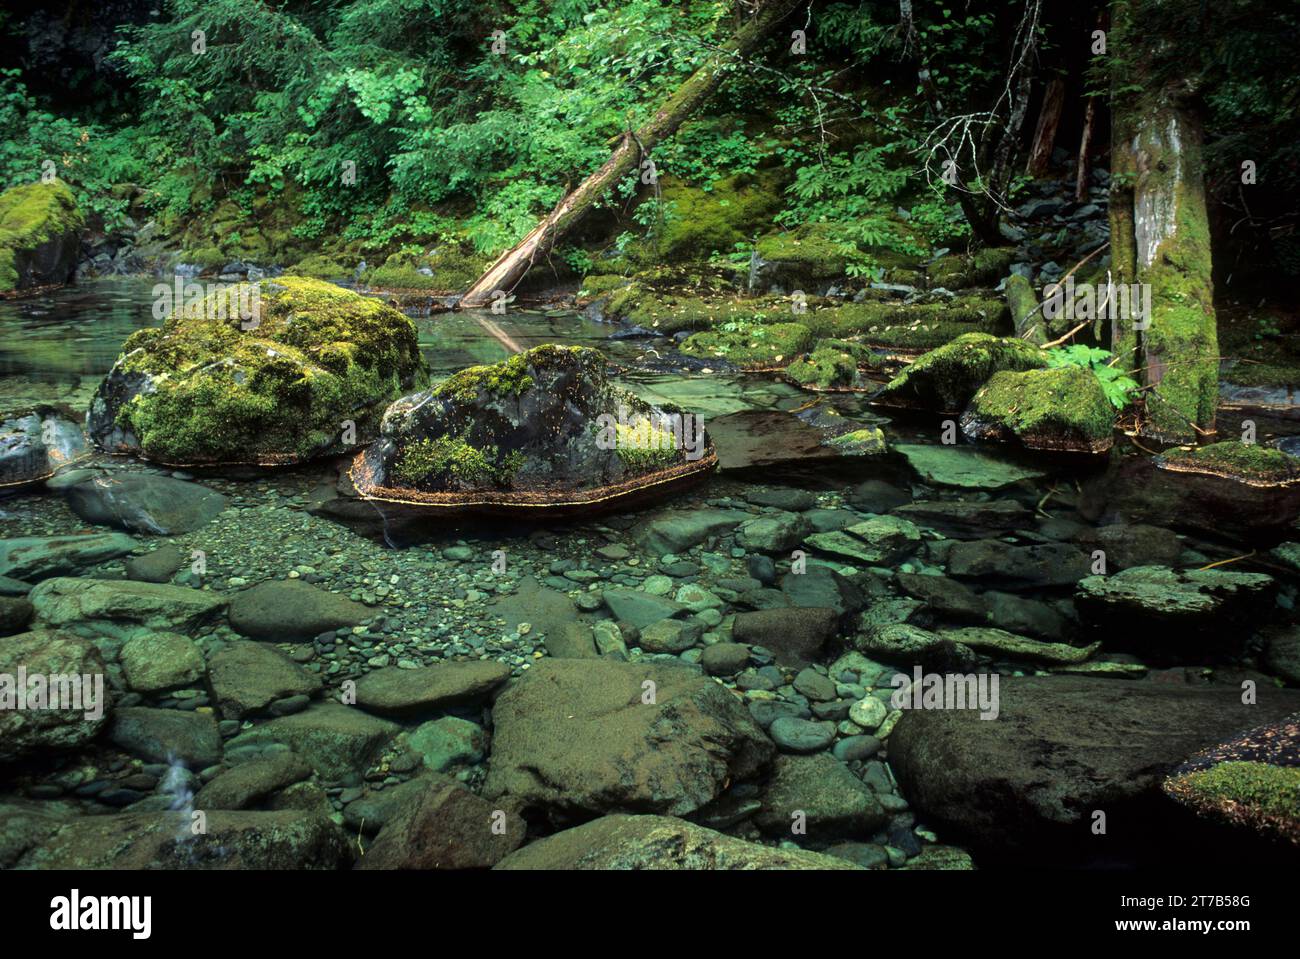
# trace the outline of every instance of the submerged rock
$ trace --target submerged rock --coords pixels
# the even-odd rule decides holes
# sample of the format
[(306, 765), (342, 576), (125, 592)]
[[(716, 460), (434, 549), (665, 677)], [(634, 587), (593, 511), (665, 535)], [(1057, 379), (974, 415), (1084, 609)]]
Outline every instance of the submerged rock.
[(1108, 522), (1143, 522), (1195, 531), (1214, 530), (1219, 534), (1249, 542), (1273, 540), (1300, 517), (1300, 461), (1278, 449), (1228, 441), (1196, 449), (1173, 449), (1158, 457), (1132, 457), (1085, 486), (1079, 509), (1086, 518)]
[(191, 685), (203, 677), (207, 667), (198, 644), (188, 637), (173, 633), (151, 632), (134, 636), (123, 644), (119, 658), (129, 688), (136, 692), (151, 693)]
[(89, 534), (41, 537), (22, 537), (0, 540), (0, 575), (17, 579), (37, 581), (48, 577), (64, 575), (129, 554), (137, 545), (135, 540), (122, 533), (95, 533)]
[(499, 820), (501, 828), (494, 828), (494, 806), (455, 781), (434, 776), (419, 792), (406, 796), (380, 831), (374, 844), (358, 864), (359, 869), (471, 869), (492, 867), (521, 845), (525, 837), (526, 824), (518, 815), (507, 813)]
[(115, 581), (59, 577), (46, 580), (33, 589), (29, 597), (36, 610), (36, 621), (56, 626), (89, 621), (129, 622), (152, 628), (186, 632), (211, 619), (226, 606), (227, 600), (220, 594), (184, 587), (129, 581)]
[(87, 454), (89, 448), (81, 426), (72, 410), (60, 406), (40, 405), (29, 409), (6, 414), (0, 420), (0, 489), (23, 488), (43, 481)]
[(1047, 358), (1043, 350), (1020, 339), (996, 337), (986, 333), (967, 333), (920, 357), (872, 398), (877, 404), (953, 414), (960, 413), (977, 391), (994, 374), (1004, 370), (1021, 371), (1047, 367)]
[(90, 869), (247, 869), (251, 870), (336, 869), (349, 862), (348, 838), (326, 815), (305, 811), (213, 811), (207, 816), (205, 833), (194, 836), (188, 812), (133, 812), (117, 815), (85, 817), (72, 820), (22, 856), (15, 868), (83, 870)]
[(394, 723), (371, 716), (358, 709), (336, 703), (317, 703), (300, 713), (271, 720), (242, 733), (227, 743), (227, 752), (255, 756), (272, 744), (287, 746), (327, 780), (359, 780), (378, 752), (401, 731), (401, 727)]
[(223, 718), (239, 720), (247, 715), (263, 712), (275, 701), (292, 696), (315, 696), (322, 686), (319, 676), (304, 669), (279, 650), (262, 643), (244, 641), (233, 643), (212, 656), (208, 664), (209, 682), (214, 698)]
[(940, 485), (971, 489), (996, 490), (1021, 481), (1040, 478), (1045, 475), (1043, 471), (1023, 466), (965, 447), (936, 444), (899, 444), (893, 448), (903, 456), (923, 480)]
[[(987, 722), (973, 709), (907, 709), (889, 739), (889, 760), (909, 801), (934, 825), (949, 828), (953, 839), (967, 839), (982, 856), (994, 861), (1025, 861), (1025, 857), (1052, 864), (1193, 861), (1202, 866), (1211, 853), (1174, 813), (1177, 809), (1159, 792), (1165, 775), (1193, 751), (1218, 742), (1242, 728), (1287, 715), (1300, 705), (1300, 693), (1261, 687), (1257, 705), (1242, 705), (1240, 689), (1233, 687), (1182, 687), (1147, 682), (1065, 677), (1002, 677), (998, 719)], [(1095, 811), (1106, 814), (1106, 834), (1093, 833)], [(1240, 847), (1227, 853), (1239, 859)]]
[(481, 509), (536, 514), (539, 507), (582, 510), (659, 495), (703, 477), (716, 466), (716, 455), (699, 419), (652, 405), (607, 381), (603, 356), (587, 348), (546, 345), (524, 352), (494, 366), (471, 367), (456, 374), (436, 388), (397, 400), (384, 415), (381, 440), (355, 458), (350, 475), (359, 493), (366, 498), (445, 511)]
[(529, 844), (499, 862), (497, 869), (532, 870), (582, 869), (591, 870), (737, 870), (792, 869), (840, 870), (859, 868), (848, 861), (810, 851), (771, 847), (739, 839), (677, 818), (653, 815), (610, 815)]
[(298, 580), (264, 582), (239, 592), (230, 601), (229, 617), (232, 626), (243, 635), (264, 640), (279, 642), (295, 639), (307, 639), (327, 631), (356, 625), (370, 618), (373, 613), (364, 605)]
[(164, 536), (177, 535), (194, 531), (209, 522), (224, 510), (227, 501), (224, 496), (199, 484), (149, 473), (87, 471), (84, 479), (59, 486), (73, 512), (90, 523), (117, 527), (130, 532)]
[(309, 766), (291, 753), (282, 753), (271, 757), (244, 762), (219, 774), (200, 789), (193, 800), (196, 809), (238, 810), (250, 807), (279, 790), (309, 778), (313, 772)]
[(754, 778), (773, 757), (773, 746), (733, 694), (694, 669), (654, 662), (624, 663), (609, 660), (549, 659), (539, 662), (500, 694), (492, 711), (495, 727), (491, 768), (482, 794), (491, 800), (508, 794), (525, 807), (536, 809), (557, 822), (623, 810), (688, 815), (718, 797), (729, 782)]
[(369, 672), (357, 681), (356, 702), (362, 708), (382, 715), (409, 716), (485, 700), (510, 677), (510, 667), (494, 661), (445, 662), (447, 663), (414, 669), (389, 667)]
[(40, 287), (65, 284), (72, 278), (80, 251), (80, 236), (84, 223), (84, 217), (70, 188), (60, 180), (47, 183), (32, 183), (11, 188), (0, 195), (0, 296)]
[(1220, 569), (1178, 571), (1158, 566), (1133, 567), (1108, 576), (1088, 576), (1079, 582), (1074, 601), (1082, 620), (1102, 635), (1107, 649), (1121, 649), (1183, 661), (1209, 651), (1230, 652), (1240, 649), (1249, 635), (1249, 626), (1270, 613), (1277, 584), (1269, 575)]
[(1092, 371), (1076, 366), (1061, 366), (1056, 368), (997, 372), (975, 393), (960, 420), (963, 434), (974, 440), (1003, 442), (1016, 441), (1026, 449), (1038, 451), (1100, 453), (1113, 446), (1115, 410)]
[[(160, 328), (140, 330), (130, 336), (111, 372), (100, 385), (89, 411), (88, 426), (92, 439), (107, 451), (136, 453), (148, 459), (173, 465), (282, 464), (348, 451), (374, 437), (382, 410), (392, 399), (424, 383), (427, 375), (413, 323), (399, 311), (325, 281), (286, 276), (270, 281), (215, 290), (205, 299), (177, 307)], [(230, 307), (240, 299), (257, 307), (250, 319)]]
[(827, 840), (869, 836), (886, 824), (887, 816), (873, 793), (845, 764), (825, 753), (808, 756), (781, 755), (774, 762), (772, 775), (762, 794), (763, 805), (754, 821), (768, 835), (788, 837), (798, 815), (802, 814), (809, 838)]
[(220, 762), (222, 754), (221, 738), (217, 721), (210, 713), (189, 712), (172, 709), (132, 707), (117, 709), (108, 735), (113, 743), (131, 754), (155, 763), (179, 761), (194, 769), (202, 769)]
[[(110, 713), (109, 689), (106, 680), (100, 689), (104, 700), (95, 702), (85, 697), (94, 694), (93, 678), (105, 676), (105, 666), (101, 655), (94, 645), (72, 634), (58, 631), (38, 630), (0, 639), (0, 674), (7, 678), (0, 682), (0, 762), (80, 747), (93, 740), (107, 721)], [(81, 702), (70, 704), (60, 698), (65, 690), (51, 678), (56, 676), (78, 677), (83, 689)], [(47, 688), (44, 703), (38, 707), (30, 698), (33, 690), (26, 685), (19, 689), (19, 677), (24, 669), (28, 677), (44, 677)], [(16, 697), (24, 690), (29, 694), (23, 709)], [(53, 682), (53, 693), (48, 687)]]

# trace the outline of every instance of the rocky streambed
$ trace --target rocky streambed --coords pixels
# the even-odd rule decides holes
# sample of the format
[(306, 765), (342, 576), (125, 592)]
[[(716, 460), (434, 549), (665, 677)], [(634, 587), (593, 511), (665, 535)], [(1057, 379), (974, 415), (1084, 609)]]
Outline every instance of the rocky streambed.
[[(7, 867), (186, 868), (954, 868), (1295, 858), (1294, 718), (1300, 707), (1300, 633), (1295, 620), (1300, 544), (1275, 463), (1211, 454), (1207, 461), (1159, 460), (1126, 443), (1082, 461), (1015, 447), (944, 442), (940, 423), (844, 393), (810, 395), (776, 379), (661, 365), (616, 346), (614, 380), (649, 404), (701, 412), (719, 468), (655, 501), (571, 516), (429, 516), (355, 489), (350, 451), (278, 469), (175, 467), (87, 449), (0, 501), (0, 673), (104, 675), (107, 699), (99, 715), (9, 708), (0, 713), (0, 864)], [(501, 482), (499, 471), (451, 469), (452, 458), (410, 477), (421, 490), (475, 489)], [(931, 676), (971, 676), (973, 703), (959, 709), (925, 695)], [(89, 401), (79, 376), (46, 378), (47, 392)], [(557, 461), (538, 454), (524, 475), (542, 474)], [(451, 372), (426, 348), (434, 380)], [(979, 386), (960, 386), (954, 414)]]

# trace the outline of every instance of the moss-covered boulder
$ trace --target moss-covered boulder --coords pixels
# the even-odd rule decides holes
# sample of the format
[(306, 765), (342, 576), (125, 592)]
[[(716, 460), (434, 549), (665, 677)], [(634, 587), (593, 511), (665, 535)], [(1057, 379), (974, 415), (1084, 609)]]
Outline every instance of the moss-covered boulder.
[(337, 258), (317, 253), (305, 257), (286, 271), (293, 275), (325, 280), (341, 280), (348, 277), (353, 271), (346, 267)]
[(931, 286), (936, 288), (941, 287), (952, 290), (974, 287), (995, 287), (1008, 271), (1017, 251), (1010, 247), (995, 247), (981, 249), (970, 255), (953, 254), (942, 257), (930, 265), (927, 272)]
[(867, 388), (867, 382), (859, 370), (875, 365), (877, 357), (870, 348), (861, 344), (839, 340), (822, 340), (810, 354), (797, 360), (786, 368), (785, 375), (792, 382), (805, 389), (821, 391), (842, 391), (861, 390)]
[(685, 354), (703, 359), (722, 360), (744, 369), (761, 370), (784, 368), (811, 345), (813, 335), (803, 323), (751, 323), (741, 321), (722, 325), (716, 329), (692, 334), (682, 343), (681, 350)]
[[(170, 465), (284, 464), (347, 451), (374, 438), (384, 409), (391, 400), (425, 384), (428, 377), (411, 320), (382, 303), (320, 280), (285, 275), (276, 280), (221, 288), (179, 306), (160, 327), (134, 332), (91, 404), (87, 427), (93, 440), (107, 451), (133, 453)], [(242, 306), (255, 305), (251, 318), (241, 318)]]
[(439, 510), (479, 510), (536, 515), (545, 507), (557, 512), (603, 506), (663, 493), (708, 474), (716, 464), (716, 455), (698, 417), (650, 404), (606, 380), (604, 357), (596, 350), (545, 344), (494, 365), (466, 368), (432, 389), (396, 400), (384, 415), (381, 439), (355, 458), (350, 474), (358, 492), (366, 498)]
[(1045, 368), (1048, 362), (1044, 351), (1019, 339), (997, 337), (983, 333), (966, 333), (943, 346), (924, 354), (874, 396), (873, 401), (883, 405), (927, 410), (954, 414), (962, 410), (980, 387), (995, 373), (1005, 371), (1021, 371)]
[(1182, 448), (1167, 451), (1158, 461), (1159, 467), (1170, 471), (1220, 477), (1249, 486), (1262, 487), (1300, 487), (1300, 460), (1276, 448), (1234, 441), (1227, 441), (1200, 447)]
[(845, 246), (829, 236), (823, 224), (810, 224), (789, 232), (775, 232), (760, 238), (755, 247), (756, 260), (752, 275), (752, 286), (763, 290), (773, 284), (792, 290), (799, 287), (811, 292), (816, 287), (845, 276), (848, 262)]
[(71, 409), (61, 406), (42, 405), (4, 415), (0, 420), (0, 489), (22, 487), (44, 481), (60, 469), (78, 460), (88, 452), (87, 442), (77, 416)]
[(1097, 453), (1106, 452), (1113, 444), (1115, 410), (1092, 372), (1076, 365), (1055, 368), (997, 372), (975, 393), (961, 419), (961, 429), (968, 438), (985, 441), (1017, 442), (1030, 450)]
[(0, 195), (0, 295), (17, 293), (26, 289), (67, 283), (74, 273), (80, 249), (80, 236), (84, 223), (84, 217), (70, 189), (63, 182), (55, 180), (49, 183), (34, 183), (11, 188)]
[(484, 258), (468, 254), (454, 245), (445, 245), (426, 255), (407, 251), (400, 251), (387, 257), (383, 264), (367, 272), (363, 279), (371, 287), (392, 290), (428, 290), (453, 294), (467, 288), (479, 277), (489, 264)]

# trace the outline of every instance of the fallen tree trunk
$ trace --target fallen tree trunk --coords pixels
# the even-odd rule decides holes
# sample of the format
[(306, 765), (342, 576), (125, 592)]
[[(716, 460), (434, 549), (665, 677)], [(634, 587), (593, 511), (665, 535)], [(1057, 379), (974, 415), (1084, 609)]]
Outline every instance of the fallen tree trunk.
[(521, 280), (539, 256), (552, 248), (554, 244), (599, 202), (603, 195), (640, 164), (645, 154), (657, 144), (672, 135), (719, 87), (727, 70), (751, 52), (802, 0), (769, 0), (739, 28), (732, 39), (715, 52), (658, 108), (650, 119), (635, 131), (626, 132), (608, 160), (569, 194), (516, 245), (497, 259), (461, 298), (458, 305), (463, 308), (482, 307), (499, 294), (508, 293)]
[[(1155, 83), (1138, 57), (1132, 78), (1115, 77), (1112, 141), (1112, 191), (1110, 209), (1112, 268), (1117, 283), (1130, 288), (1114, 290), (1120, 305), (1149, 290), (1150, 313), (1145, 317), (1133, 315), (1112, 318), (1112, 343), (1115, 353), (1137, 358), (1147, 401), (1141, 434), (1165, 443), (1189, 443), (1214, 433), (1218, 390), (1218, 347), (1211, 272), (1212, 265), (1202, 157), (1202, 131), (1185, 86)], [(1112, 22), (1127, 35), (1156, 36), (1163, 25), (1157, 20), (1138, 22), (1126, 3), (1113, 5)], [(1156, 16), (1159, 6), (1147, 4), (1136, 11)]]

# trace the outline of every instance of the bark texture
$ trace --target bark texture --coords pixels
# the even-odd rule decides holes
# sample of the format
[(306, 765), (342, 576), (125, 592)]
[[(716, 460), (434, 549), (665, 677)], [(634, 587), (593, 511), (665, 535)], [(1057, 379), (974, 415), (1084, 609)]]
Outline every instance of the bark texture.
[[(1112, 344), (1116, 352), (1136, 357), (1147, 390), (1142, 435), (1166, 443), (1194, 442), (1214, 433), (1218, 390), (1218, 350), (1211, 269), (1211, 255), (1202, 158), (1202, 130), (1186, 89), (1150, 82), (1142, 58), (1135, 59), (1131, 77), (1117, 77), (1112, 138), (1112, 191), (1110, 209), (1112, 268), (1116, 284), (1150, 284), (1151, 314), (1144, 323), (1121, 317), (1112, 322)], [(1133, 10), (1125, 3), (1114, 4), (1111, 21), (1126, 35), (1158, 35), (1161, 23), (1139, 23), (1143, 11), (1158, 11), (1161, 4), (1139, 5)]]

